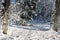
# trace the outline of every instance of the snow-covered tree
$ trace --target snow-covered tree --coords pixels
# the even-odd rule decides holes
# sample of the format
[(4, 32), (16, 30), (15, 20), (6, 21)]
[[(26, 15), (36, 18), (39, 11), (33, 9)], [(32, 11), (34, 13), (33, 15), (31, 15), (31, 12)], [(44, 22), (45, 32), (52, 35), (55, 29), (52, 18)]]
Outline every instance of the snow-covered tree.
[(27, 21), (32, 20), (34, 14), (35, 16), (36, 12), (36, 6), (37, 0), (23, 0), (23, 2), (16, 1), (18, 2), (17, 5), (20, 5), (20, 9), (22, 9), (20, 12), (20, 18), (22, 19), (22, 23), (23, 25), (26, 24)]

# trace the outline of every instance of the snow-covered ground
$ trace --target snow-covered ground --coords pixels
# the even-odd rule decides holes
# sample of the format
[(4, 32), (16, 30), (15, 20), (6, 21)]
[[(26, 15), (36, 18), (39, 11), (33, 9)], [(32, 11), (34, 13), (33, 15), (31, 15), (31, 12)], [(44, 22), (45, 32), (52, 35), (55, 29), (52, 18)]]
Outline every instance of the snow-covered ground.
[(59, 33), (56, 32), (51, 29), (47, 30), (43, 30), (42, 28), (42, 31), (40, 27), (34, 27), (22, 26), (15, 26), (17, 27), (10, 26), (12, 27), (9, 26), (8, 34), (6, 35), (2, 33), (2, 29), (0, 27), (0, 40), (60, 40), (60, 36)]

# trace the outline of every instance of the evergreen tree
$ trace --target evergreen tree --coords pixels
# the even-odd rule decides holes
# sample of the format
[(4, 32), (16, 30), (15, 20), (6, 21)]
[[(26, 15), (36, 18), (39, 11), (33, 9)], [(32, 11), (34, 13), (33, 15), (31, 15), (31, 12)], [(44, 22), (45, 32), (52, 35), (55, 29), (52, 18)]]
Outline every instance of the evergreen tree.
[[(32, 20), (34, 14), (35, 15), (36, 12), (36, 3), (37, 3), (37, 0), (24, 0), (24, 2), (19, 4), (21, 4), (20, 6), (21, 6), (22, 10), (20, 15), (21, 19), (25, 20), (26, 21)], [(24, 21), (22, 23), (25, 24)], [(24, 12), (24, 11), (26, 11)], [(25, 13), (25, 12), (27, 12)], [(24, 13), (23, 12), (24, 12)]]
[[(24, 13), (22, 13), (22, 16), (21, 17), (23, 20), (24, 18), (28, 20), (31, 20), (32, 17), (33, 17), (33, 15), (35, 15), (36, 12), (36, 2), (38, 2), (36, 0), (32, 0), (30, 1), (30, 0), (26, 0), (24, 1), (24, 5), (23, 6), (25, 7), (23, 8), (27, 12), (27, 15), (25, 15), (25, 16), (23, 15)], [(23, 12), (23, 11), (22, 12)]]

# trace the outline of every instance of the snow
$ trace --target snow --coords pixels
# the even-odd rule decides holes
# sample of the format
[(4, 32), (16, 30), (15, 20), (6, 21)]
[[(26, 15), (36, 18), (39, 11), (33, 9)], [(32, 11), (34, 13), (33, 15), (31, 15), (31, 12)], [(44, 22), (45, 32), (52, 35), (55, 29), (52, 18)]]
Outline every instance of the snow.
[[(48, 24), (43, 24), (43, 25), (41, 25), (39, 24), (39, 25), (34, 25), (34, 26), (16, 26), (16, 25), (12, 25), (13, 24), (9, 25), (9, 27), (8, 27), (9, 29), (8, 29), (8, 34), (3, 34), (2, 32), (4, 31), (2, 30), (2, 23), (0, 22), (0, 40), (60, 40), (60, 35), (59, 32), (55, 32), (55, 31), (53, 31), (53, 29), (51, 28), (52, 26), (48, 25)], [(18, 18), (17, 17), (18, 15), (16, 15), (17, 12), (16, 11), (19, 11), (20, 14), (20, 10), (19, 7), (17, 6), (17, 10), (16, 10), (16, 4), (15, 5), (13, 3), (11, 4), (11, 8), (9, 9), (11, 11), (11, 14), (10, 14), (11, 17), (10, 18), (15, 20), (14, 18), (16, 18), (16, 21)], [(54, 4), (54, 1), (51, 0), (48, 0), (49, 2), (48, 3), (46, 2), (46, 4), (49, 4), (50, 2), (53, 3), (52, 5), (53, 5), (53, 9), (52, 10), (54, 10), (55, 7), (54, 6), (53, 4)], [(38, 0), (43, 2), (41, 5), (45, 3), (45, 1), (47, 1), (47, 0), (45, 0), (45, 1), (44, 0)], [(32, 24), (35, 22), (37, 24), (36, 21), (33, 20), (33, 23)], [(50, 8), (50, 6), (48, 5), (49, 7), (46, 8)], [(10, 23), (14, 23), (14, 21)], [(40, 4), (38, 6), (40, 6)], [(40, 9), (41, 7), (39, 7)], [(46, 14), (47, 15), (48, 13)], [(48, 10), (47, 11), (48, 12)], [(41, 19), (40, 17), (39, 17)], [(22, 2), (22, 1), (21, 1)], [(43, 1), (44, 1), (44, 2)], [(52, 1), (52, 2), (51, 1)], [(3, 8), (3, 7), (2, 7)], [(41, 10), (40, 10), (41, 11)], [(49, 12), (50, 12), (50, 11)], [(14, 15), (15, 15), (15, 16)], [(14, 16), (14, 17), (13, 16)], [(59, 19), (60, 20), (60, 19)], [(0, 20), (1, 21), (1, 20)], [(29, 25), (29, 24), (28, 25)]]
[[(51, 29), (47, 31), (44, 31), (44, 30), (36, 30), (36, 29), (35, 30), (33, 28), (35, 28), (34, 26), (32, 29), (27, 29), (31, 27), (28, 27), (28, 28), (24, 29), (24, 27), (26, 27), (26, 26), (23, 27), (23, 26), (18, 27), (18, 26), (14, 27), (13, 26), (10, 27), (9, 25), (9, 30), (8, 30), (8, 34), (4, 34), (2, 33), (2, 29), (0, 29), (0, 40), (60, 40), (60, 35), (56, 32)], [(21, 28), (22, 27), (22, 28)]]

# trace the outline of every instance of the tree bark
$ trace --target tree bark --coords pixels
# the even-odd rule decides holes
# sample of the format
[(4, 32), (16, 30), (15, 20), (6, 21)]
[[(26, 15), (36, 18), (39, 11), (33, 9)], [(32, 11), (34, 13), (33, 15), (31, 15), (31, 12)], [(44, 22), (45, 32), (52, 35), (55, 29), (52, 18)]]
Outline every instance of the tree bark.
[(56, 31), (57, 31), (58, 23), (58, 14), (59, 12), (60, 0), (56, 0), (56, 4), (55, 7), (56, 5), (55, 12), (54, 19), (54, 23), (53, 30)]
[(4, 16), (3, 21), (3, 33), (6, 34), (7, 34), (8, 28), (8, 16), (9, 18), (8, 13), (9, 15), (8, 10), (10, 4), (10, 0), (4, 0), (5, 3), (3, 3), (4, 8), (3, 11)]

